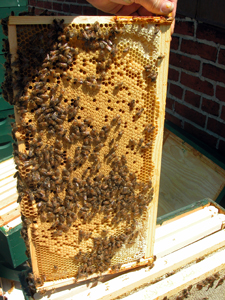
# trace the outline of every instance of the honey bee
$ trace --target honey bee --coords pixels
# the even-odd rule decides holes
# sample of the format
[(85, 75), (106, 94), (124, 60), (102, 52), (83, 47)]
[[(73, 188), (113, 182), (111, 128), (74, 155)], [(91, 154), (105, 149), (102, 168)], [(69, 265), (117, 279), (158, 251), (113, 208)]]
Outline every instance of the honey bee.
[(135, 100), (134, 99), (132, 100), (128, 103), (130, 110), (133, 110), (135, 105)]
[(87, 126), (90, 126), (93, 120), (91, 119), (93, 118), (86, 118), (85, 117), (84, 122)]
[(120, 82), (119, 84), (118, 82), (114, 89), (115, 92), (118, 92), (121, 87), (123, 86), (123, 82)]
[(143, 131), (144, 133), (148, 133), (148, 134), (154, 130), (156, 128), (151, 124), (147, 124), (144, 129)]
[(136, 141), (134, 139), (130, 139), (129, 142), (129, 147), (134, 147), (136, 145)]
[(135, 115), (135, 118), (138, 119), (140, 118), (144, 110), (144, 108), (140, 108)]
[(112, 57), (115, 57), (118, 51), (118, 50), (115, 45), (113, 45), (110, 53), (111, 53)]
[(225, 278), (224, 277), (220, 279), (217, 284), (215, 288), (216, 288), (221, 285), (223, 284)]
[(67, 63), (63, 62), (57, 62), (56, 65), (60, 68), (65, 69), (69, 68), (68, 67)]
[(100, 152), (98, 151), (102, 150), (100, 149), (106, 145), (103, 143), (98, 144), (96, 147), (95, 145), (94, 152)]
[(53, 213), (52, 212), (48, 212), (47, 215), (47, 219), (51, 222), (55, 220), (55, 217)]
[(121, 119), (120, 115), (115, 115), (117, 116), (113, 118), (111, 122), (111, 125), (114, 126), (117, 124), (118, 126), (118, 124)]
[(96, 166), (95, 172), (97, 173), (97, 171), (98, 173), (101, 167), (101, 163), (99, 162)]
[(106, 236), (108, 234), (108, 230), (103, 229), (101, 233), (101, 235)]
[(151, 79), (151, 82), (155, 82), (158, 75), (158, 72), (153, 71), (146, 77), (149, 78)]
[(103, 139), (103, 141), (106, 137), (106, 135), (105, 131), (101, 129), (99, 133), (100, 140), (101, 139)]
[(138, 147), (139, 149), (142, 145), (144, 141), (144, 139), (142, 138), (140, 138), (138, 143)]
[(93, 25), (93, 29), (96, 33), (99, 32), (100, 28), (100, 25), (98, 21), (96, 21)]
[(166, 55), (161, 54), (157, 57), (157, 60), (161, 60), (166, 57), (164, 56)]
[(155, 25), (154, 31), (154, 35), (158, 34), (160, 31), (160, 30), (159, 26)]
[(122, 136), (124, 132), (124, 130), (123, 130), (119, 132), (117, 138), (118, 141)]
[(58, 270), (58, 266), (54, 265), (53, 268), (54, 271), (57, 271)]
[(123, 49), (123, 52), (126, 53), (130, 50), (130, 47), (127, 47)]
[(144, 152), (151, 147), (152, 143), (153, 142), (149, 142), (144, 145), (140, 147), (140, 151), (143, 152)]

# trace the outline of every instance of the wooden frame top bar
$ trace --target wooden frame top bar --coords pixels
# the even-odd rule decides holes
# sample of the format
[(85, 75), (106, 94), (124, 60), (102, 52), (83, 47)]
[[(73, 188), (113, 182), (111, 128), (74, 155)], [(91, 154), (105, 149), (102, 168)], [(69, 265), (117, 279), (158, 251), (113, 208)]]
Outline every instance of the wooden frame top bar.
[(64, 19), (64, 23), (67, 24), (73, 23), (76, 24), (87, 23), (87, 22), (91, 24), (95, 23), (97, 20), (99, 23), (120, 22), (126, 22), (131, 23), (141, 21), (141, 22), (145, 21), (147, 23), (168, 24), (172, 23), (173, 19), (173, 18), (170, 17), (156, 16), (137, 17), (129, 16), (77, 16), (10, 16), (9, 19), (9, 25), (21, 25), (48, 24), (52, 24), (53, 20), (56, 19)]

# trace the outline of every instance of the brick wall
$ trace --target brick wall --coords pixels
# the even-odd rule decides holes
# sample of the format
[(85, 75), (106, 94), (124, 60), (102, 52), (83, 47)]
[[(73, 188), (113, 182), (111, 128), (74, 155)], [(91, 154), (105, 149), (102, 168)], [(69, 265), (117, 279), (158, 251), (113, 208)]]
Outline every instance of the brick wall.
[(29, 6), (29, 8), (34, 7), (36, 8), (35, 13), (38, 14), (42, 12), (42, 11), (46, 9), (51, 12), (55, 13), (55, 15), (105, 15), (105, 13), (95, 8), (85, 0), (28, 0)]
[(178, 15), (176, 19), (176, 26), (171, 45), (167, 101), (166, 118), (193, 135), (210, 146), (217, 149), (225, 157), (225, 30), (202, 23), (198, 23), (196, 20), (182, 17)]
[[(166, 112), (166, 118), (193, 135), (213, 148), (217, 149), (219, 153), (225, 157), (225, 30), (202, 23), (198, 23), (196, 20), (179, 16), (176, 17), (176, 24), (171, 45), (167, 103)], [(88, 2), (84, 0), (29, 0), (30, 7), (35, 6), (37, 9), (36, 14), (46, 9), (53, 12), (57, 15), (99, 15), (106, 14), (91, 6)]]

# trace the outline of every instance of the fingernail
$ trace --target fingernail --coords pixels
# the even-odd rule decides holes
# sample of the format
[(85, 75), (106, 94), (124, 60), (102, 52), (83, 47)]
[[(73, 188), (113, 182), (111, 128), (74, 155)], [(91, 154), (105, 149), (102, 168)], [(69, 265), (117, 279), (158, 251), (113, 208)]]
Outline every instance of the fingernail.
[(161, 12), (165, 14), (167, 14), (173, 11), (174, 7), (174, 4), (172, 2), (168, 1), (166, 2), (164, 2), (161, 7)]
[(132, 0), (123, 0), (125, 3), (130, 4), (132, 3)]

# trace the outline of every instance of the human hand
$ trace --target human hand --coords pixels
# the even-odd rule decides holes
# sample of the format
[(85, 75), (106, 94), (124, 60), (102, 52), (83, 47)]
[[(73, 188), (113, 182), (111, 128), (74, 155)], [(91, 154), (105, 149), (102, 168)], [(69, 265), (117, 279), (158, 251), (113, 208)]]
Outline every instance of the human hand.
[[(107, 13), (112, 14), (124, 16), (128, 15), (137, 16), (150, 16), (154, 14), (167, 15), (171, 13), (174, 18), (176, 13), (177, 3), (178, 0), (86, 0), (90, 3), (97, 8)], [(172, 33), (174, 28), (174, 21), (171, 27), (172, 27)]]

